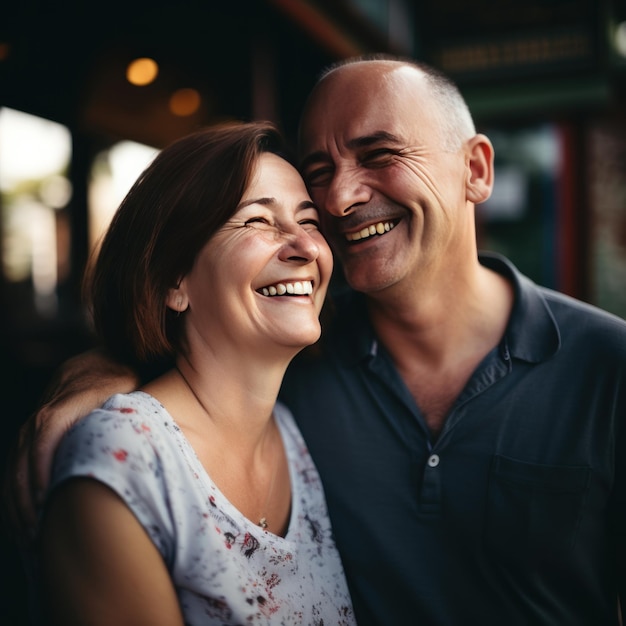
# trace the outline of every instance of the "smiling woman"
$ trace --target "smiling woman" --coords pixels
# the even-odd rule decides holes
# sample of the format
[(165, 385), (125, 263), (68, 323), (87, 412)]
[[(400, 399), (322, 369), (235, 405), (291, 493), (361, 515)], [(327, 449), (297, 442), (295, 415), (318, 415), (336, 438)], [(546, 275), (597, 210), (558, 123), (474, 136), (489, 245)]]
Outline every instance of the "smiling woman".
[(43, 613), (61, 624), (225, 624), (312, 623), (353, 624), (351, 603), (328, 517), (322, 485), (293, 418), (276, 397), (290, 359), (321, 335), (319, 318), (332, 270), (332, 254), (319, 230), (319, 216), (296, 169), (284, 158), (280, 138), (273, 126), (261, 122), (214, 127), (183, 138), (162, 151), (134, 184), (113, 219), (87, 282), (95, 326), (106, 350), (133, 366), (162, 372), (136, 392), (114, 396), (70, 430), (59, 449), (43, 516), (40, 559)]
[[(198, 255), (191, 271), (170, 294), (170, 306), (179, 310), (189, 308), (190, 324), (196, 310), (203, 313), (195, 329), (198, 334), (209, 333), (205, 340), (210, 346), (221, 338), (214, 336), (216, 329), (223, 329), (229, 342), (239, 346), (240, 353), (264, 342), (268, 343), (259, 354), (263, 360), (272, 347), (286, 345), (290, 357), (294, 348), (303, 347), (316, 341), (320, 333), (319, 316), (332, 265), (329, 249), (319, 230), (318, 211), (310, 200), (299, 176), (288, 162), (275, 154), (267, 153), (258, 158), (249, 184), (235, 213), (209, 241)], [(257, 357), (251, 353), (249, 363), (256, 363)], [(269, 305), (267, 296), (286, 296), (273, 299)], [(207, 290), (207, 275), (211, 288)], [(226, 264), (225, 259), (236, 259)]]

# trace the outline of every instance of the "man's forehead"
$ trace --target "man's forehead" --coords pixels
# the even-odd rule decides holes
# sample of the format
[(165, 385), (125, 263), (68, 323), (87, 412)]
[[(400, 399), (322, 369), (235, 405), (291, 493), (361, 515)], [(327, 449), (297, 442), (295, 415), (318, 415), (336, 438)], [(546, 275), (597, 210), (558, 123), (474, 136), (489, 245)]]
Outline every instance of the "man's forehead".
[(312, 101), (317, 98), (322, 100), (340, 94), (346, 90), (353, 90), (370, 92), (372, 87), (383, 89), (393, 92), (399, 89), (406, 88), (410, 89), (424, 84), (425, 75), (422, 70), (414, 66), (398, 62), (376, 61), (360, 62), (340, 67), (332, 71), (324, 77), (312, 91)]
[(406, 62), (397, 60), (364, 60), (345, 64), (336, 68), (328, 73), (321, 82), (329, 80), (343, 79), (358, 76), (362, 76), (369, 80), (375, 76), (389, 75), (398, 73), (405, 74), (421, 75), (423, 73), (421, 69), (416, 66)]
[(401, 141), (400, 134), (392, 124), (380, 119), (366, 119), (360, 120), (356, 117), (343, 123), (332, 123), (332, 119), (327, 119), (317, 126), (314, 121), (309, 125), (308, 130), (301, 135), (300, 142), (300, 157), (306, 157), (315, 152), (318, 157), (336, 150), (352, 152), (358, 151), (367, 147), (384, 143), (398, 145)]
[(310, 152), (320, 150), (329, 140), (338, 145), (346, 146), (360, 137), (369, 137), (385, 132), (396, 135), (406, 134), (408, 118), (413, 117), (416, 98), (423, 85), (421, 70), (398, 62), (372, 61), (341, 67), (328, 74), (314, 89), (302, 113), (299, 137), (299, 151), (301, 158)]
[(407, 129), (406, 125), (404, 106), (398, 107), (388, 98), (380, 98), (374, 93), (363, 99), (346, 102), (320, 101), (303, 115), (300, 137), (300, 149), (307, 150), (315, 146), (325, 145), (329, 142), (348, 148), (357, 148), (369, 143), (391, 140), (405, 134)]
[(319, 125), (323, 121), (331, 122), (335, 120), (345, 124), (345, 118), (350, 119), (369, 113), (381, 115), (390, 109), (400, 107), (410, 98), (415, 98), (420, 94), (424, 95), (424, 86), (423, 74), (415, 68), (397, 63), (390, 67), (385, 66), (377, 70), (371, 67), (359, 68), (357, 64), (336, 69), (324, 78), (314, 89), (302, 113), (302, 123)]

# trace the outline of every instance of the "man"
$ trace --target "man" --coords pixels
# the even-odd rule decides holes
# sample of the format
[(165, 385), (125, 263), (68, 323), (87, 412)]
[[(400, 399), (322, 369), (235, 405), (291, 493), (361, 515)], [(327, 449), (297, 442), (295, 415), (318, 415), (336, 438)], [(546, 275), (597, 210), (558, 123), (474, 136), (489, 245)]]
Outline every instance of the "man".
[[(493, 184), (493, 149), (487, 137), (476, 133), (468, 110), (454, 85), (429, 67), (379, 59), (354, 61), (329, 71), (313, 90), (303, 114), (300, 132), (301, 168), (313, 199), (324, 211), (324, 226), (351, 289), (337, 297), (335, 318), (318, 350), (297, 358), (284, 381), (282, 397), (295, 414), (323, 479), (337, 543), (344, 561), (359, 625), (578, 625), (619, 624), (618, 595), (624, 593), (626, 512), (624, 419), (626, 415), (626, 322), (532, 283), (503, 258), (477, 254), (474, 207), (489, 197)], [(45, 417), (66, 411), (62, 387), (55, 406), (40, 413), (39, 428), (56, 432), (39, 438), (39, 484), (44, 484), (50, 454), (62, 425)]]

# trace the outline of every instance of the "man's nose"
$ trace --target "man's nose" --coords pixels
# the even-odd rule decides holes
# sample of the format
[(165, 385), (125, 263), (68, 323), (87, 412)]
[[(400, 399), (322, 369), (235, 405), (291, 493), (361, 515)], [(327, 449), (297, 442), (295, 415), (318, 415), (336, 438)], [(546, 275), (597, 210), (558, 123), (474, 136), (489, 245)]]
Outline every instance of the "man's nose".
[(360, 179), (358, 170), (345, 168), (346, 169), (337, 169), (328, 188), (322, 203), (322, 208), (335, 217), (342, 217), (348, 215), (354, 211), (360, 204), (364, 204), (370, 200), (371, 191)]

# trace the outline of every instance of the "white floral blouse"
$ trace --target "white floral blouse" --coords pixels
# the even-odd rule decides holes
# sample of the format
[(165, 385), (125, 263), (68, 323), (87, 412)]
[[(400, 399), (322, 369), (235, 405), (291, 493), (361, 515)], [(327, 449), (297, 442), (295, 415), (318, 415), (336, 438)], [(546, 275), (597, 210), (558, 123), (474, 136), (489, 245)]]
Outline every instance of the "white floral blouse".
[(288, 531), (284, 538), (263, 530), (243, 516), (222, 494), (205, 471), (185, 436), (161, 404), (152, 396), (139, 391), (126, 395), (116, 395), (73, 427), (65, 437), (56, 455), (52, 487), (71, 477), (88, 476), (102, 482), (119, 494), (141, 523), (162, 555), (174, 581), (186, 625), (351, 625), (355, 622), (342, 566), (333, 539), (320, 478), (291, 414), (282, 404), (277, 404), (275, 414), (288, 459), (292, 489), (292, 508)]

